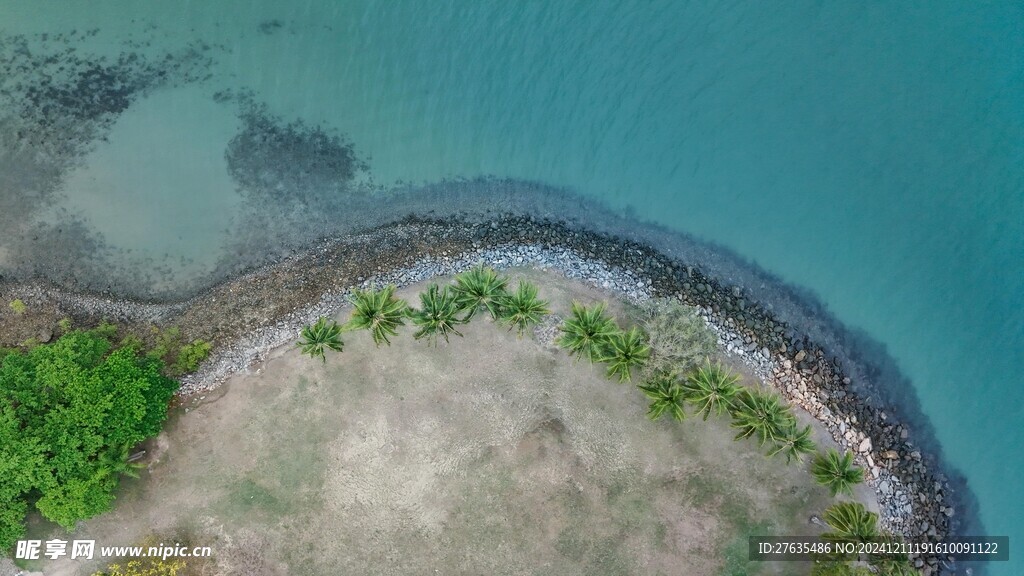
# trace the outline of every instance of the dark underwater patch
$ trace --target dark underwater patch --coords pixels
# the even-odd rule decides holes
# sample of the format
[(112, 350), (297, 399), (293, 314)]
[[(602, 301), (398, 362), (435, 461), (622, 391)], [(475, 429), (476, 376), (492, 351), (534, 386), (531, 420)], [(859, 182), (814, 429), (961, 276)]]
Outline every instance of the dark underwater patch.
[(103, 285), (103, 280), (92, 281), (99, 270), (111, 271), (100, 262), (108, 251), (101, 236), (77, 216), (58, 209), (64, 177), (107, 134), (119, 116), (135, 102), (156, 89), (207, 80), (215, 48), (204, 43), (193, 43), (178, 51), (146, 56), (147, 43), (125, 42), (116, 58), (86, 52), (77, 47), (81, 38), (98, 36), (98, 29), (80, 33), (42, 34), (34, 36), (0, 36), (0, 226), (5, 232), (0, 238), (0, 246), (10, 254), (4, 273), (19, 276), (41, 276), (71, 284)]
[(286, 121), (268, 112), (265, 105), (255, 103), (248, 97), (240, 97), (243, 130), (229, 142), (225, 155), (229, 173), (238, 185), (240, 193), (247, 199), (261, 205), (274, 204), (318, 210), (329, 209), (345, 202), (353, 178), (368, 169), (366, 162), (358, 157), (351, 142), (338, 133), (318, 126), (309, 126), (301, 120)]

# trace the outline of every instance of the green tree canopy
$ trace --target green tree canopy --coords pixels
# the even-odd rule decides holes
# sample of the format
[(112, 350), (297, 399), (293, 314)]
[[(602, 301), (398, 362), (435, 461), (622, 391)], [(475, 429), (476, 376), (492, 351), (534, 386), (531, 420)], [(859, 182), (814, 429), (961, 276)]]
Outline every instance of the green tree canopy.
[(127, 459), (130, 448), (159, 432), (166, 417), (168, 404), (179, 383), (161, 375), (162, 361), (140, 356), (136, 347), (114, 348), (104, 331), (71, 331), (51, 344), (37, 346), (28, 352), (7, 354), (0, 363), (0, 548), (7, 548), (24, 533), (24, 517), (32, 506), (45, 517), (70, 530), (76, 522), (109, 509), (121, 473), (128, 471)]

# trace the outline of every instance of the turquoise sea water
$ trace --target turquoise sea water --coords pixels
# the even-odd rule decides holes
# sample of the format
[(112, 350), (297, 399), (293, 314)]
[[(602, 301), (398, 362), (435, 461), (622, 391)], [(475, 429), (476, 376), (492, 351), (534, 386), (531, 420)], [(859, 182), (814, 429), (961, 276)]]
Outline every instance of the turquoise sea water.
[[(949, 462), (964, 471), (979, 500), (986, 532), (1024, 543), (1023, 435), (1024, 393), (1019, 367), (1024, 357), (1024, 5), (1012, 2), (637, 2), (625, 7), (606, 2), (295, 2), (14, 2), (0, 1), (0, 32), (28, 34), (98, 28), (101, 34), (78, 41), (83, 49), (115, 54), (124, 38), (147, 39), (153, 52), (200, 40), (230, 47), (215, 54), (209, 81), (153, 91), (121, 113), (106, 137), (64, 179), (62, 204), (115, 247), (131, 247), (136, 254), (179, 261), (179, 273), (199, 278), (215, 264), (241, 202), (223, 162), (225, 147), (240, 127), (234, 108), (212, 99), (214, 90), (246, 89), (273, 114), (339, 129), (368, 161), (368, 176), (381, 185), (489, 175), (529, 180), (567, 188), (619, 210), (725, 245), (791, 283), (812, 290), (840, 320), (884, 343), (915, 387)], [(1016, 561), (993, 567), (992, 574), (1022, 574), (1024, 564)]]

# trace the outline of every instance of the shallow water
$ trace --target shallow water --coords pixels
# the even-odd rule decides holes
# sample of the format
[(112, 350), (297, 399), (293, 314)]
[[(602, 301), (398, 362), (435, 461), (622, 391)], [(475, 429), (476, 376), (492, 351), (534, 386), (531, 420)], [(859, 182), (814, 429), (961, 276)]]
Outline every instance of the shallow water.
[[(1024, 538), (1024, 504), (1019, 497), (1024, 396), (1017, 370), (1024, 344), (1024, 67), (1024, 8), (1010, 3), (926, 3), (896, 5), (653, 2), (627, 9), (596, 2), (457, 2), (448, 7), (408, 2), (275, 2), (101, 3), (101, 7), (0, 1), (0, 29), (8, 34), (100, 29), (96, 36), (46, 43), (111, 55), (132, 50), (155, 60), (197, 41), (210, 43), (208, 73), (169, 85), (152, 82), (108, 126), (65, 168), (53, 203), (65, 212), (48, 218), (76, 217), (122, 261), (186, 284), (197, 283), (244, 250), (267, 250), (253, 236), (284, 242), (282, 232), (246, 225), (252, 213), (278, 213), (281, 206), (239, 186), (223, 159), (248, 105), (265, 105), (266, 116), (323, 126), (347, 137), (368, 169), (356, 172), (342, 194), (363, 194), (366, 187), (491, 175), (564, 187), (618, 210), (725, 245), (781, 277), (818, 295), (838, 319), (882, 342), (914, 385), (950, 463), (964, 470), (978, 497), (986, 532)], [(317, 196), (299, 196), (311, 210), (332, 215), (310, 229), (323, 231), (342, 221), (356, 226), (363, 218)], [(309, 180), (276, 167), (269, 189)], [(275, 150), (304, 149), (304, 138), (281, 138)], [(1019, 573), (1014, 561), (991, 573)]]

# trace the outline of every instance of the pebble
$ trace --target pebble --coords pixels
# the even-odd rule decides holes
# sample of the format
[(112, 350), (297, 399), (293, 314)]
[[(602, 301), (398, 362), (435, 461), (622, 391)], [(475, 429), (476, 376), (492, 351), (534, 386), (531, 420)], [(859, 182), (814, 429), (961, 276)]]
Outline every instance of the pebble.
[[(706, 324), (716, 333), (720, 347), (743, 362), (757, 375), (820, 420), (833, 433), (840, 444), (856, 450), (858, 463), (870, 473), (869, 480), (879, 497), (881, 526), (908, 537), (916, 535), (922, 525), (937, 533), (949, 533), (947, 519), (953, 516), (953, 508), (935, 503), (942, 502), (939, 483), (934, 490), (920, 451), (904, 452), (888, 449), (873, 456), (873, 436), (887, 449), (897, 433), (901, 442), (909, 438), (906, 427), (859, 402), (852, 390), (843, 389), (852, 383), (821, 352), (791, 328), (771, 319), (759, 304), (741, 297), (743, 291), (738, 285), (718, 291), (695, 268), (678, 268), (677, 293), (683, 301), (698, 304)], [(494, 244), (483, 240), (465, 253), (453, 252), (441, 258), (426, 256), (411, 265), (395, 270), (379, 270), (376, 275), (357, 279), (364, 285), (382, 286), (391, 283), (403, 286), (438, 276), (450, 276), (480, 262), (500, 268), (516, 265), (562, 271), (564, 275), (618, 295), (635, 304), (655, 296), (656, 279), (622, 265), (611, 265), (596, 258), (594, 251), (581, 251), (551, 242), (544, 244)], [(264, 360), (269, 350), (293, 341), (300, 328), (320, 316), (337, 314), (348, 302), (349, 288), (341, 288), (323, 293), (318, 301), (252, 331), (237, 341), (220, 347), (196, 372), (183, 378), (183, 395), (213, 388), (226, 378)], [(186, 304), (168, 305), (128, 304), (74, 295), (75, 305), (102, 310), (107, 317), (149, 318), (153, 322), (180, 312)], [(912, 508), (908, 494), (925, 503)], [(489, 222), (492, 232), (501, 229), (497, 221)], [(651, 269), (650, 257), (639, 262)], [(886, 421), (887, 434), (878, 427)], [(788, 358), (787, 351), (798, 350)], [(917, 468), (907, 469), (911, 461)]]

